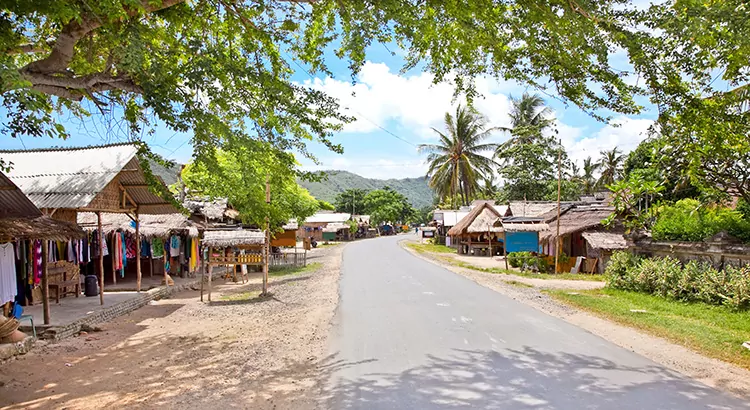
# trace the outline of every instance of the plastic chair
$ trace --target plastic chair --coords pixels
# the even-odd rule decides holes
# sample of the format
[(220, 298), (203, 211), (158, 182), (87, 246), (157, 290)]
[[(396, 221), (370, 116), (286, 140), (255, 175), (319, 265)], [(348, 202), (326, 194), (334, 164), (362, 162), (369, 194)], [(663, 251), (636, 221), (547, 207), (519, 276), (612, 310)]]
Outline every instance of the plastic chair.
[(20, 321), (27, 320), (29, 321), (31, 325), (34, 338), (37, 338), (37, 335), (33, 319), (33, 315), (27, 314), (26, 315), (22, 315), (16, 319)]

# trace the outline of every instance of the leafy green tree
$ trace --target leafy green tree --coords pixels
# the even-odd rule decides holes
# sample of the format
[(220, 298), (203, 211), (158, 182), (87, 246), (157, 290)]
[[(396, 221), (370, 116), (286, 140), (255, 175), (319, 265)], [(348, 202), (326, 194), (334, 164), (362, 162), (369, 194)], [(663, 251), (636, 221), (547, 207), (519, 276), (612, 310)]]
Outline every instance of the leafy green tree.
[(601, 187), (605, 187), (614, 183), (620, 179), (622, 175), (622, 164), (625, 158), (620, 149), (616, 146), (610, 150), (603, 150), (599, 152), (601, 156), (598, 164), (601, 171), (601, 174), (597, 184)]
[[(293, 217), (301, 221), (318, 211), (319, 203), (309, 192), (297, 184), (293, 170), (294, 159), (292, 155), (275, 150), (270, 144), (258, 142), (226, 151), (218, 150), (215, 155), (217, 162), (211, 168), (200, 162), (187, 164), (182, 173), (183, 180), (190, 191), (213, 197), (225, 197), (234, 208), (239, 211), (241, 220), (245, 223), (264, 227), (266, 215), (270, 217), (270, 226), (279, 226)], [(271, 188), (271, 204), (266, 204), (265, 185), (267, 177)]]
[(415, 216), (415, 212), (406, 197), (386, 186), (384, 189), (373, 190), (368, 193), (365, 198), (366, 207), (370, 217), (371, 224), (376, 225), (387, 223), (403, 223), (410, 222)]
[(331, 211), (335, 210), (335, 206), (334, 205), (322, 200), (318, 200), (318, 209), (321, 210), (327, 210)]
[(661, 197), (663, 201), (672, 202), (687, 198), (696, 198), (702, 195), (700, 190), (691, 183), (689, 176), (674, 167), (675, 161), (664, 155), (663, 143), (659, 137), (654, 137), (642, 141), (635, 150), (630, 152), (624, 162), (623, 169), (623, 177), (627, 179), (637, 173), (647, 180), (655, 181), (664, 187)]
[[(749, 149), (750, 122), (741, 108), (747, 101), (750, 60), (750, 37), (746, 0), (656, 2), (642, 11), (626, 0), (530, 2), (514, 1), (409, 2), (398, 0), (336, 0), (252, 2), (228, 0), (91, 0), (83, 1), (6, 1), (0, 19), (0, 99), (8, 116), (2, 123), (5, 136), (66, 136), (67, 132), (58, 121), (58, 111), (83, 119), (123, 121), (131, 139), (152, 131), (157, 121), (176, 131), (191, 132), (197, 161), (211, 161), (212, 148), (255, 137), (255, 129), (264, 129), (263, 138), (282, 150), (295, 149), (309, 156), (305, 142), (317, 139), (338, 152), (342, 149), (329, 138), (349, 118), (341, 114), (336, 100), (293, 81), (292, 59), (313, 73), (331, 74), (324, 57), (329, 49), (348, 63), (354, 78), (367, 59), (367, 50), (377, 43), (396, 44), (405, 51), (405, 71), (417, 67), (433, 74), (435, 83), (451, 79), (458, 95), (476, 96), (474, 78), (483, 77), (519, 81), (537, 89), (549, 89), (600, 119), (598, 112), (639, 113), (642, 109), (634, 97), (645, 95), (660, 109), (659, 129), (684, 164), (683, 170), (701, 187), (717, 186), (724, 192), (749, 197), (742, 172)], [(612, 54), (625, 54), (634, 70), (624, 73)], [(726, 93), (726, 83), (737, 88)]]
[(486, 118), (471, 107), (459, 105), (456, 110), (455, 117), (449, 113), (445, 113), (445, 125), (447, 134), (432, 128), (439, 136), (439, 144), (419, 144), (419, 151), (428, 153), (427, 160), (429, 164), (427, 175), (430, 179), (429, 184), (440, 198), (448, 198), (455, 207), (455, 199), (460, 199), (461, 204), (468, 205), (478, 192), (480, 188), (479, 182), (492, 174), (494, 162), (481, 154), (495, 149), (495, 144), (484, 142), (494, 129), (487, 127), (488, 122)]
[(612, 192), (612, 206), (616, 209), (608, 218), (601, 222), (606, 226), (612, 226), (617, 223), (621, 223), (626, 228), (626, 232), (637, 230), (649, 227), (654, 219), (653, 207), (651, 205), (657, 202), (664, 188), (657, 181), (645, 179), (640, 173), (634, 173), (627, 179), (623, 179), (608, 187)]
[(335, 197), (334, 205), (336, 212), (356, 214), (366, 214), (365, 196), (367, 195), (367, 191), (363, 189), (348, 189), (340, 193)]

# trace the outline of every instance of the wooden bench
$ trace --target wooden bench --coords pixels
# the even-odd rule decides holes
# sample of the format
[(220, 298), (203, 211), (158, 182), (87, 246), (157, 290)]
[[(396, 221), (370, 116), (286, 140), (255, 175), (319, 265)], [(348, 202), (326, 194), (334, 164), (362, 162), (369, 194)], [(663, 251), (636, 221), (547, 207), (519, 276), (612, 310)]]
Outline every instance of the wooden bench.
[(80, 295), (80, 274), (78, 266), (70, 262), (63, 261), (59, 261), (52, 264), (48, 267), (48, 278), (49, 282), (48, 286), (50, 290), (55, 292), (55, 301), (59, 304), (60, 297), (69, 294), (75, 294), (77, 299)]

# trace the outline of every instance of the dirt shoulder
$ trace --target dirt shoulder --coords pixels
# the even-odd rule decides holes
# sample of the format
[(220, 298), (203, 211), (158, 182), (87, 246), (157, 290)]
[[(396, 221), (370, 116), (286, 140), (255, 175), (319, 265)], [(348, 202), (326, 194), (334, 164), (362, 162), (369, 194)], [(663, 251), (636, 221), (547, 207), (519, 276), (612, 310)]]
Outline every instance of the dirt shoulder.
[(101, 326), (102, 330), (38, 348), (26, 355), (6, 362), (0, 375), (0, 409), (38, 408), (43, 409), (158, 408), (314, 408), (319, 363), (324, 359), (330, 324), (338, 299), (338, 283), (343, 246), (311, 251), (308, 262), (320, 262), (320, 267), (313, 272), (272, 277), (270, 283), (271, 298), (258, 298), (260, 280), (256, 277), (246, 284), (220, 283), (214, 289), (212, 304), (199, 302), (199, 292), (187, 291), (149, 305)]
[[(553, 280), (531, 279), (513, 275), (495, 274), (457, 267), (420, 253), (405, 246), (403, 247), (415, 256), (439, 265), (449, 270), (462, 275), (482, 285), (551, 315), (558, 317), (631, 351), (639, 354), (667, 367), (710, 386), (750, 400), (750, 371), (738, 367), (716, 359), (706, 357), (684, 347), (634, 329), (614, 323), (556, 301), (540, 290), (547, 288), (556, 288), (553, 284), (547, 284)], [(571, 286), (583, 281), (563, 281), (576, 283)], [(519, 282), (528, 286), (518, 286)], [(573, 287), (565, 289), (577, 289)]]

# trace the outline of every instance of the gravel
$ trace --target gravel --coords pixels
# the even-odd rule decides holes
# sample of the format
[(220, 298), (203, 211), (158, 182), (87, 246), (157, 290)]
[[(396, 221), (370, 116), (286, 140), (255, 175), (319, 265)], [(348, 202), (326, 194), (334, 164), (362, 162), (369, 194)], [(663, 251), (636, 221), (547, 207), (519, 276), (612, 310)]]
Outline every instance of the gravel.
[(6, 366), (0, 376), (0, 408), (60, 408), (75, 409), (128, 408), (309, 408), (315, 405), (318, 368), (323, 361), (330, 324), (338, 299), (338, 281), (343, 246), (311, 250), (308, 262), (321, 262), (323, 266), (314, 272), (270, 278), (270, 298), (258, 298), (260, 278), (256, 276), (247, 284), (221, 283), (214, 287), (211, 304), (199, 302), (199, 292), (186, 291), (99, 326), (103, 331), (53, 344), (46, 344)]

